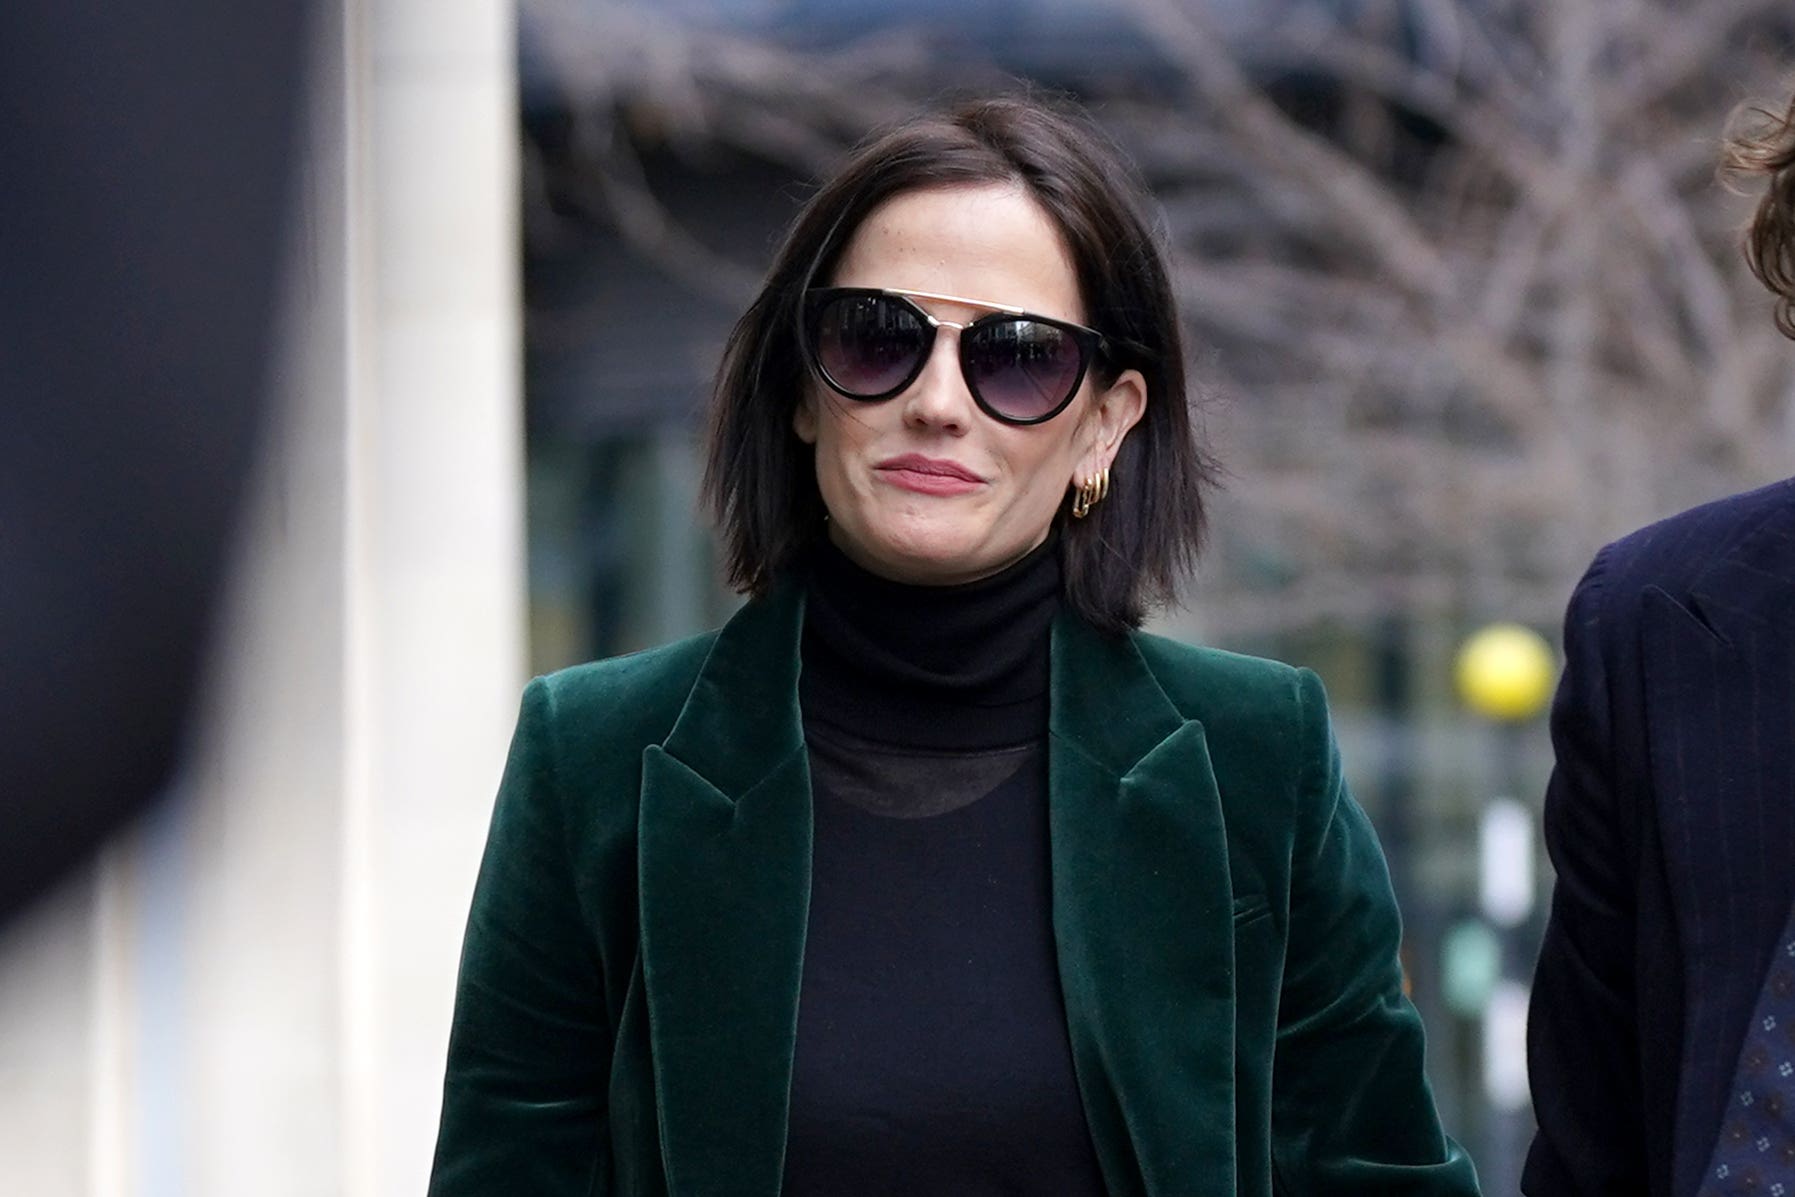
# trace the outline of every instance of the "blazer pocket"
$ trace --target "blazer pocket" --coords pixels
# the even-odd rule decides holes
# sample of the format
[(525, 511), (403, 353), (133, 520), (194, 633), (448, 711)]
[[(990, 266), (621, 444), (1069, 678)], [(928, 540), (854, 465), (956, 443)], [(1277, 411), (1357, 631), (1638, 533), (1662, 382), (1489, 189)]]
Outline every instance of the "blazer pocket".
[(1232, 919), (1234, 928), (1237, 932), (1270, 917), (1271, 912), (1267, 899), (1261, 895), (1247, 895), (1234, 899), (1232, 906)]

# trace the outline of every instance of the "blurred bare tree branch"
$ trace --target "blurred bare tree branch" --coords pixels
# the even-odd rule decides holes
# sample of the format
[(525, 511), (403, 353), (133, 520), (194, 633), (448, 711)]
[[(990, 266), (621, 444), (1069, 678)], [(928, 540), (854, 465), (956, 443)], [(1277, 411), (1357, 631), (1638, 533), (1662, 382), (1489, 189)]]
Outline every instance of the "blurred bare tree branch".
[[(1246, 633), (1401, 611), (1554, 622), (1576, 573), (1603, 539), (1694, 502), (1795, 472), (1795, 350), (1773, 332), (1769, 302), (1742, 267), (1737, 238), (1750, 203), (1714, 183), (1719, 138), (1730, 110), (1751, 97), (1782, 98), (1789, 84), (1795, 21), (1786, 0), (1364, 0), (1356, 4), (1292, 3), (1248, 39), (1201, 0), (1114, 0), (1114, 11), (1164, 63), (1163, 76), (1081, 82), (1084, 97), (1138, 162), (1162, 204), (1198, 374), (1218, 396), (1209, 430), (1234, 478), (1196, 597), (1206, 623)], [(652, 193), (629, 146), (644, 135), (687, 147), (726, 146), (815, 177), (853, 140), (945, 88), (1003, 84), (1001, 70), (935, 54), (923, 34), (876, 34), (835, 49), (802, 52), (742, 34), (678, 24), (633, 5), (524, 0), (575, 113), (574, 185), (638, 247), (699, 291), (739, 303), (760, 268), (700, 246)]]

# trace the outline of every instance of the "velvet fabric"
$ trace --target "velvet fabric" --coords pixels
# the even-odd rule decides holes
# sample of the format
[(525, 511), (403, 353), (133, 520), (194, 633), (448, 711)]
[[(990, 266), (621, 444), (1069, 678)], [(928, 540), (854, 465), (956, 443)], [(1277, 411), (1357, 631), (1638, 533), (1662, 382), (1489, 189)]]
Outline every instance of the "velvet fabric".
[[(748, 605), (719, 633), (538, 679), (527, 689), (469, 919), (449, 1055), (432, 1196), (771, 1195), (779, 1193), (809, 892), (811, 794), (797, 698), (803, 593), (791, 583)], [(1472, 1165), (1440, 1129), (1422, 1067), (1422, 1026), (1400, 989), (1398, 917), (1375, 835), (1342, 783), (1319, 682), (1309, 672), (1140, 634), (1111, 637), (1062, 612), (1052, 633), (1048, 796), (1055, 938), (1079, 1088), (1107, 1187), (1113, 1194), (1475, 1194)]]

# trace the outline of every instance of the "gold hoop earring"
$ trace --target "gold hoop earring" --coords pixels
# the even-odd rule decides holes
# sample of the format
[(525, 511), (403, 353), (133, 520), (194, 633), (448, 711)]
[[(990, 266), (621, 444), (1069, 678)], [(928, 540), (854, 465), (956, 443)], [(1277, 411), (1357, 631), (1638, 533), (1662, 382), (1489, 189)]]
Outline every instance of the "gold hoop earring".
[(1079, 485), (1075, 493), (1071, 510), (1072, 517), (1076, 519), (1086, 518), (1091, 508), (1104, 499), (1109, 492), (1110, 472), (1107, 466)]

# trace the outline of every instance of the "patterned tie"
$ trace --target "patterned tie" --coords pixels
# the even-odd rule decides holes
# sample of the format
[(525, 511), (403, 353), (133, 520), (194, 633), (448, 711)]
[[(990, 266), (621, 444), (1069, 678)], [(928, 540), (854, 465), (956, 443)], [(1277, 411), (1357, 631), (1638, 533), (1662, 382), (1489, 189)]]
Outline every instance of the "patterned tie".
[(1791, 921), (1773, 955), (1741, 1053), (1734, 1079), (1734, 1096), (1723, 1120), (1721, 1133), (1698, 1197), (1795, 1197), (1795, 914), (1792, 910)]

